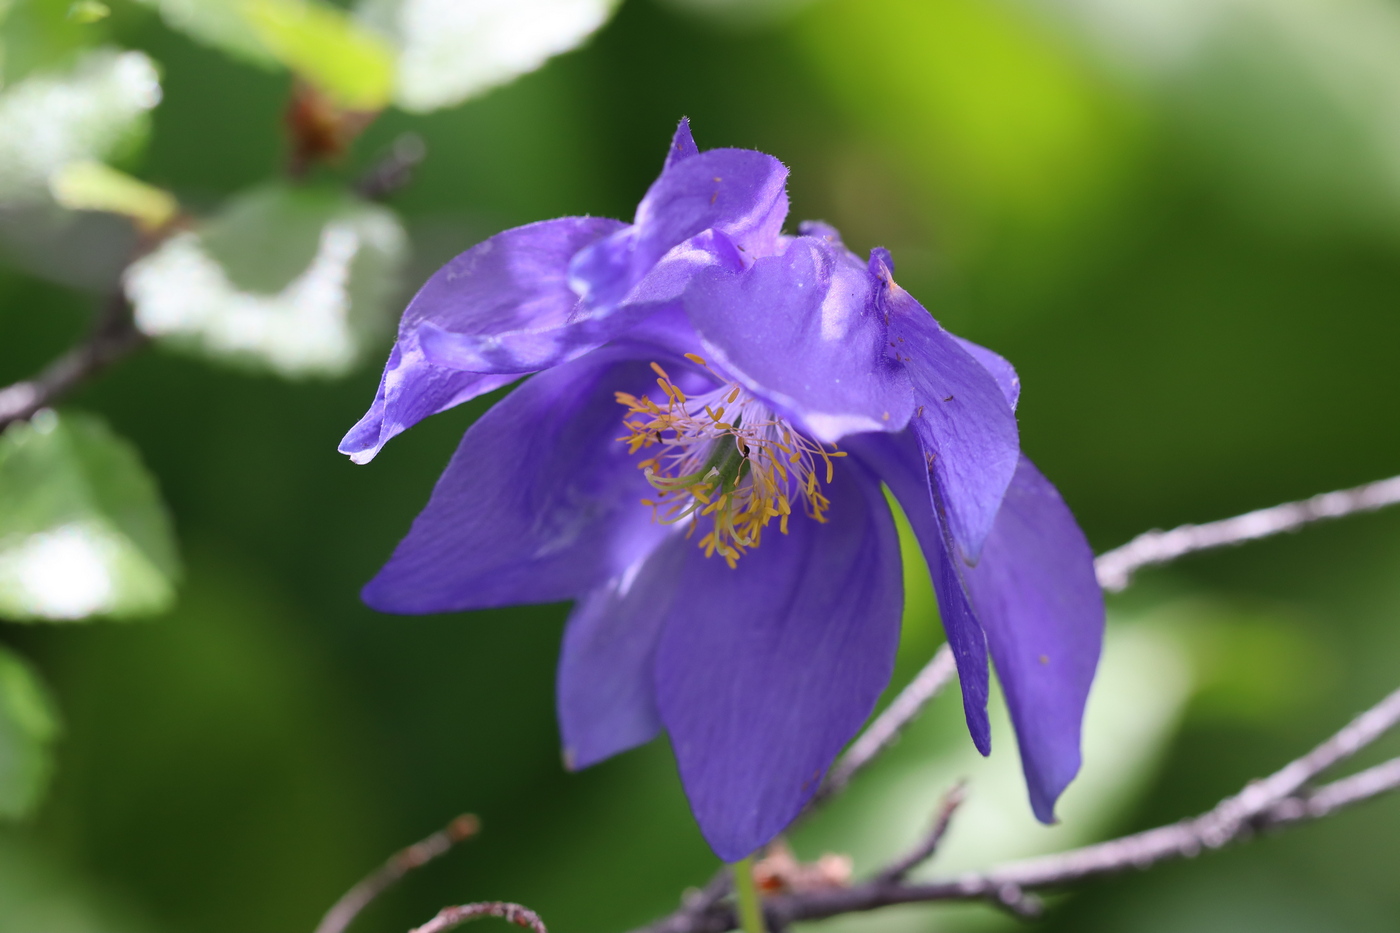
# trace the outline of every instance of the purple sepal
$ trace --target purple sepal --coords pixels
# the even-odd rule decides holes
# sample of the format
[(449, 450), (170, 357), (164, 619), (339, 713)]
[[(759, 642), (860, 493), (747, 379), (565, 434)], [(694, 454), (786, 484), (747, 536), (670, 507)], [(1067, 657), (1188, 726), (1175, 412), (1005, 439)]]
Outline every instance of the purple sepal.
[(881, 277), (880, 304), (889, 320), (889, 353), (903, 364), (912, 385), (916, 408), (909, 422), (932, 460), (932, 470), (937, 482), (950, 531), (963, 559), (976, 563), (1018, 462), (1019, 440), (1015, 414), (998, 380), (887, 273)]
[(700, 153), (693, 137), (688, 116), (681, 119), (675, 132), (664, 163), (664, 168), (668, 169), (677, 163)]
[(1012, 410), (1016, 410), (1021, 389), (1020, 378), (1011, 363), (995, 352), (971, 341), (950, 333), (954, 340), (993, 376)]
[(371, 407), (342, 440), (338, 449), (359, 465), (373, 459), (389, 440), (425, 418), (471, 400), (519, 378), (516, 374), (483, 374), (455, 371), (426, 363), (417, 345), (416, 334), (401, 337), (392, 350)]
[(565, 764), (571, 769), (583, 768), (653, 739), (662, 727), (655, 700), (653, 670), (656, 644), (671, 605), (681, 567), (694, 543), (672, 534), (680, 541), (670, 541), (579, 601), (570, 616), (563, 638), (557, 680), (557, 711), (563, 742)]
[(639, 204), (633, 223), (576, 256), (570, 268), (570, 283), (589, 309), (612, 309), (628, 298), (628, 292), (672, 250), (704, 231), (714, 229), (729, 238), (740, 252), (752, 257), (767, 255), (776, 250), (788, 204), (785, 188), (787, 169), (774, 158), (752, 150), (714, 149), (669, 163)]
[(919, 543), (933, 583), (945, 634), (957, 666), (965, 717), (974, 744), (983, 755), (989, 754), (991, 745), (988, 711), (989, 685), (989, 659), (986, 637), (968, 598), (950, 555), (946, 534), (937, 517), (929, 473), (920, 444), (911, 431), (892, 435), (868, 434), (847, 438), (846, 450), (883, 480), (900, 504)]
[(818, 440), (831, 443), (856, 432), (902, 430), (914, 406), (908, 383), (898, 366), (886, 357), (886, 327), (873, 302), (876, 284), (863, 264), (843, 248), (820, 237), (787, 238), (780, 254), (762, 258), (740, 273), (714, 266), (698, 274), (684, 297), (685, 308), (703, 344), (703, 354), (726, 374), (805, 427)]
[(1093, 553), (1074, 518), (1053, 485), (1023, 455), (977, 565), (961, 571), (983, 627), (1016, 732), (1033, 812), (1043, 823), (1055, 822), (1054, 803), (1079, 770), (1081, 729), (1088, 694), (1100, 654), (1105, 620), (1103, 598), (1094, 571)]
[(505, 384), (534, 369), (528, 366), (487, 369), (459, 364), (450, 358), (428, 357), (423, 341), (426, 334), (443, 329), (489, 341), (504, 334), (550, 330), (566, 323), (579, 301), (567, 283), (568, 262), (579, 250), (623, 226), (619, 221), (584, 217), (541, 222), (504, 231), (462, 253), (435, 273), (409, 304), (401, 320), (397, 339), (371, 408), (342, 441), (339, 449), (358, 463), (369, 462), (391, 438), (429, 416)]
[(656, 701), (676, 754), (682, 781), (704, 836), (721, 859), (731, 862), (745, 857), (780, 833), (813, 795), (831, 762), (868, 716), (890, 676), (899, 634), (902, 592), (897, 533), (877, 480), (858, 465), (842, 461), (829, 491), (831, 507), (826, 524), (794, 515), (786, 537), (770, 527), (762, 543), (732, 569), (685, 541), (685, 567), (676, 574), (677, 592), (656, 653)]
[(647, 363), (617, 352), (602, 351), (531, 378), (492, 408), (469, 430), (439, 480), (428, 503), (386, 565), (362, 591), (364, 602), (381, 611), (415, 614), (554, 601), (582, 596), (629, 568), (667, 532), (640, 503), (652, 490), (617, 438), (623, 411), (612, 396), (615, 390), (646, 393), (656, 380)]

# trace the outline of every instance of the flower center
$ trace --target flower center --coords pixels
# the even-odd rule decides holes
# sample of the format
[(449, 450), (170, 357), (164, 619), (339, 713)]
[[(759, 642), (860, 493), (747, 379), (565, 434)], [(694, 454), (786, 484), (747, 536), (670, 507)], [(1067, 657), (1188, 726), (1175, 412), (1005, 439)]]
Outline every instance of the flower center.
[[(803, 499), (805, 514), (822, 523), (830, 503), (822, 491), (818, 467), (824, 465), (825, 483), (833, 481), (833, 459), (846, 454), (806, 438), (742, 388), (731, 383), (691, 399), (673, 383), (664, 368), (652, 362), (666, 400), (663, 406), (649, 397), (616, 392), (617, 402), (627, 408), (624, 424), (630, 433), (618, 439), (628, 444), (629, 453), (650, 452), (638, 465), (659, 495), (641, 502), (652, 508), (655, 520), (669, 525), (693, 518), (686, 534), (691, 537), (701, 519), (710, 519), (710, 530), (698, 542), (708, 558), (718, 552), (732, 569), (740, 556), (759, 545), (763, 530), (774, 518), (785, 535), (794, 497)], [(708, 370), (706, 362), (695, 354), (685, 356)]]

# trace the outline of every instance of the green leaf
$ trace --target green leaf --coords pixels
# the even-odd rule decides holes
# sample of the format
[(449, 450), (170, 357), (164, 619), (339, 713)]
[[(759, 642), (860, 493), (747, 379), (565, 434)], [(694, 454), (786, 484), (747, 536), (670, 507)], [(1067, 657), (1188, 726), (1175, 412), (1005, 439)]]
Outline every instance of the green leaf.
[(25, 817), (33, 812), (47, 788), (52, 770), (51, 745), (61, 732), (56, 710), (43, 684), (25, 661), (0, 645), (0, 817), (12, 819)]
[(73, 11), (85, 1), (74, 3), (69, 0), (4, 0), (0, 6), (0, 57), (4, 59), (0, 72), (0, 86), (12, 84), (35, 71), (63, 69), (70, 67), (82, 52), (104, 42), (108, 32), (106, 25), (95, 25), (95, 21), (83, 22), (73, 16)]
[(95, 416), (44, 411), (26, 423), (15, 423), (0, 438), (0, 616), (17, 620), (77, 620), (99, 615), (122, 617), (159, 613), (172, 603), (179, 566), (169, 521), (154, 483), (132, 445), (114, 435)]
[(328, 5), (300, 0), (246, 0), (244, 14), (263, 43), (279, 61), (314, 85), (343, 107), (353, 110), (376, 111), (388, 105), (392, 95), (394, 76), (394, 53), (389, 45), (340, 10)]
[(148, 126), (148, 113), (161, 99), (161, 89), (155, 64), (141, 52), (104, 49), (86, 53), (74, 67), (64, 72), (38, 72), (0, 93), (0, 203), (33, 204), (48, 201), (50, 177), (70, 163), (80, 161), (105, 161), (123, 153), (141, 140)]
[(578, 46), (609, 19), (618, 0), (517, 0), (507, 3), (486, 3), (463, 0), (363, 0), (358, 11), (363, 20), (392, 38), (399, 49), (396, 103), (408, 111), (425, 112), (454, 105), (540, 67), (549, 58)]
[(395, 294), (398, 271), (406, 251), (406, 237), (396, 215), (385, 207), (364, 202), (340, 192), (269, 186), (238, 197), (202, 229), (177, 234), (128, 269), (124, 284), (142, 330), (182, 349), (289, 377), (341, 375), (359, 361), (366, 346), (388, 328), (387, 302)]

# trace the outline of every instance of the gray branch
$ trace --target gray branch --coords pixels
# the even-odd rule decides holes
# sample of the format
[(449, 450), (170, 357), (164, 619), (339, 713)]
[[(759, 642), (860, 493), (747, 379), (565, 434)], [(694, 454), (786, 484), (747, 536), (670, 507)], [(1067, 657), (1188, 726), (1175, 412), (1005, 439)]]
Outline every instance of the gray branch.
[(1096, 561), (1097, 578), (1105, 590), (1116, 592), (1126, 588), (1135, 572), (1141, 568), (1168, 563), (1193, 552), (1238, 544), (1287, 532), (1317, 521), (1377, 510), (1400, 502), (1400, 476), (1349, 489), (1321, 494), (1305, 500), (1283, 504), (1200, 525), (1187, 524), (1168, 531), (1149, 531), (1100, 556)]
[[(859, 885), (773, 897), (764, 904), (769, 926), (781, 930), (793, 922), (818, 919), (900, 904), (982, 900), (1028, 916), (1039, 911), (1039, 903), (1032, 893), (1186, 858), (1252, 837), (1259, 830), (1280, 828), (1329, 816), (1344, 808), (1400, 789), (1400, 757), (1312, 790), (1305, 786), (1315, 777), (1361, 750), (1400, 723), (1400, 693), (1398, 689), (1317, 747), (1266, 778), (1250, 784), (1209, 811), (1191, 819), (1058, 854), (1008, 863), (983, 872), (911, 884), (903, 876), (935, 848), (952, 810), (947, 801), (928, 842)], [(709, 910), (688, 917), (686, 922), (654, 927), (667, 933), (723, 933), (736, 927), (730, 905), (717, 901)]]
[(0, 431), (13, 422), (26, 420), (42, 409), (52, 406), (62, 397), (115, 362), (125, 357), (147, 343), (148, 339), (135, 325), (130, 307), (124, 295), (118, 290), (105, 300), (87, 340), (63, 354), (33, 379), (15, 383), (0, 390)]

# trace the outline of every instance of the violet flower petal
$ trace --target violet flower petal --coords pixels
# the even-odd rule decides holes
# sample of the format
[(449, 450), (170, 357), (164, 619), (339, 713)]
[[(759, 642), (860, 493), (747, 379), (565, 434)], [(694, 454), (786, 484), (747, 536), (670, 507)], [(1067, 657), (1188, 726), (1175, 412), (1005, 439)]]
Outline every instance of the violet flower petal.
[(496, 369), (486, 376), (483, 370), (455, 364), (451, 359), (427, 359), (421, 341), (426, 329), (445, 328), (479, 335), (485, 340), (506, 331), (550, 328), (566, 321), (579, 301), (566, 282), (569, 259), (584, 247), (622, 226), (619, 221), (591, 218), (565, 218), (506, 230), (459, 255), (432, 276), (404, 311), (397, 338), (371, 408), (346, 436), (338, 449), (360, 464), (370, 461), (392, 437), (426, 418), (512, 381), (521, 373), (532, 371), (530, 367)]
[(1081, 728), (1086, 701), (1101, 649), (1104, 625), (1103, 597), (1094, 572), (1092, 550), (1055, 487), (1023, 455), (977, 566), (962, 570), (974, 606), (984, 629), (1016, 732), (1033, 812), (1044, 823), (1054, 823), (1054, 803), (1079, 769)]
[(656, 379), (648, 364), (619, 351), (604, 351), (532, 377), (497, 404), (469, 429), (438, 482), (429, 501), (390, 560), (361, 593), (365, 603), (381, 611), (416, 614), (560, 600), (581, 596), (622, 572), (650, 549), (666, 532), (639, 503), (652, 490), (618, 438), (624, 411), (613, 398), (614, 390), (647, 393)]
[(954, 340), (991, 374), (996, 381), (1013, 412), (1017, 406), (1021, 389), (1020, 378), (1012, 364), (994, 351), (958, 336), (950, 333)]
[(657, 550), (578, 602), (569, 619), (561, 646), (556, 695), (566, 766), (571, 769), (583, 768), (653, 739), (662, 727), (654, 696), (653, 665), (656, 645), (676, 589), (676, 582), (693, 543), (673, 535), (677, 540), (663, 543)]
[(748, 270), (738, 274), (716, 267), (700, 272), (684, 297), (685, 308), (702, 340), (703, 354), (726, 374), (804, 426), (817, 439), (828, 443), (857, 432), (902, 430), (914, 406), (909, 386), (899, 367), (886, 358), (886, 326), (873, 304), (876, 281), (853, 255), (822, 237), (788, 238), (781, 254), (758, 259)]
[(677, 163), (698, 154), (699, 151), (692, 134), (689, 117), (681, 119), (675, 132), (663, 167), (667, 170)]
[(657, 704), (673, 745), (683, 783), (702, 832), (720, 858), (731, 862), (749, 855), (786, 827), (815, 792), (827, 768), (868, 716), (890, 676), (899, 635), (902, 593), (898, 538), (878, 481), (858, 465), (843, 460), (829, 489), (831, 508), (825, 524), (794, 514), (786, 537), (769, 528), (762, 545), (746, 554), (734, 570), (689, 544), (670, 614), (656, 651)]
[(920, 444), (911, 430), (896, 435), (868, 434), (848, 438), (844, 448), (883, 480), (900, 504), (919, 544), (932, 580), (946, 638), (956, 662), (966, 722), (975, 745), (983, 755), (990, 754), (991, 740), (988, 712), (989, 686), (989, 661), (986, 635), (970, 603), (949, 551), (946, 534), (937, 517), (927, 468)]
[(412, 336), (393, 347), (372, 406), (342, 440), (338, 449), (359, 465), (373, 459), (391, 439), (425, 418), (471, 400), (519, 378), (518, 374), (478, 374), (447, 369), (424, 362)]
[(886, 274), (883, 281), (881, 302), (889, 317), (890, 352), (905, 364), (917, 405), (910, 422), (928, 454), (933, 454), (933, 472), (942, 495), (949, 529), (964, 558), (975, 563), (1015, 470), (1019, 453), (1019, 437), (1014, 413), (997, 379), (930, 316), (926, 310)]

